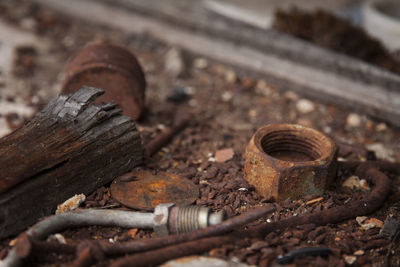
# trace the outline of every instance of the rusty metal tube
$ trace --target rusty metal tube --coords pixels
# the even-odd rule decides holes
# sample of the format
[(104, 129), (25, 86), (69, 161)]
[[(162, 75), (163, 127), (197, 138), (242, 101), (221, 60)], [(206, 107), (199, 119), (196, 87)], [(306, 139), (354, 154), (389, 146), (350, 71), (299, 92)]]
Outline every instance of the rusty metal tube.
[(102, 88), (106, 93), (96, 101), (107, 102), (114, 101), (121, 106), (124, 114), (136, 120), (142, 115), (145, 103), (145, 93), (146, 83), (143, 70), (135, 56), (128, 50), (122, 47), (106, 43), (94, 43), (84, 48), (71, 58), (65, 70), (65, 77), (62, 88), (62, 92), (68, 94), (77, 90), (84, 85), (94, 87)]
[(129, 211), (113, 210), (89, 209), (84, 209), (63, 213), (48, 217), (35, 225), (28, 230), (27, 234), (38, 239), (43, 239), (53, 233), (61, 231), (67, 227), (74, 226), (96, 225), (109, 226), (118, 226), (126, 228), (146, 228), (150, 229), (154, 226), (153, 217), (153, 213), (133, 212)]
[[(17, 246), (12, 249), (7, 257), (1, 262), (0, 260), (0, 266), (19, 266), (22, 262), (23, 258), (29, 256), (31, 248), (31, 241), (39, 240), (43, 240), (50, 234), (61, 231), (69, 227), (96, 225), (105, 226), (117, 226), (125, 228), (136, 228), (155, 229), (160, 226), (156, 216), (160, 216), (157, 212), (149, 213), (127, 211), (115, 210), (89, 209), (83, 209), (50, 216), (41, 221), (30, 228), (18, 238)], [(212, 213), (209, 208), (197, 206), (187, 206), (179, 207), (174, 207), (178, 211), (176, 216), (170, 216), (170, 211), (166, 210), (165, 217), (165, 224), (160, 227), (165, 227), (168, 235), (171, 231), (168, 229), (172, 229), (172, 233), (176, 233), (192, 231), (220, 223), (225, 219), (225, 215), (221, 213)], [(187, 211), (195, 211), (195, 216), (187, 217)], [(165, 204), (161, 204), (157, 207), (165, 206)], [(18, 253), (18, 249), (24, 253)]]
[(0, 262), (0, 267), (19, 266), (23, 263), (23, 259), (25, 255), (21, 255), (18, 250), (23, 251), (26, 255), (25, 251), (30, 249), (25, 249), (29, 242), (29, 239), (38, 240), (42, 240), (52, 233), (58, 232), (72, 226), (86, 226), (91, 225), (114, 226), (118, 226), (128, 228), (152, 228), (154, 225), (154, 217), (153, 213), (132, 212), (128, 211), (114, 210), (86, 209), (67, 212), (56, 215), (50, 216), (41, 221), (30, 228), (22, 235), (26, 238), (19, 238), (16, 246), (12, 249), (4, 260)]

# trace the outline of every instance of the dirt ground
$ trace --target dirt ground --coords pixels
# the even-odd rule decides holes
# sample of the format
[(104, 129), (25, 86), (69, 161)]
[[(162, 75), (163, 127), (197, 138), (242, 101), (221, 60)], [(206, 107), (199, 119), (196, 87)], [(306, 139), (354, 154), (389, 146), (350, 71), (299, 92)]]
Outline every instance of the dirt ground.
[[(171, 124), (171, 113), (179, 106), (185, 106), (194, 114), (190, 125), (141, 168), (174, 173), (191, 180), (199, 186), (200, 195), (195, 203), (211, 207), (214, 211), (223, 209), (231, 216), (239, 214), (251, 208), (274, 200), (261, 198), (244, 179), (242, 155), (246, 146), (256, 129), (265, 124), (281, 122), (300, 124), (320, 130), (339, 143), (351, 145), (350, 153), (339, 154), (342, 160), (363, 159), (367, 157), (366, 149), (374, 152), (377, 158), (400, 162), (400, 142), (398, 129), (384, 123), (339, 107), (313, 101), (291, 91), (280, 91), (261, 79), (257, 79), (251, 74), (187, 52), (158, 41), (146, 35), (133, 35), (71, 19), (26, 1), (0, 1), (0, 19), (21, 30), (34, 34), (48, 45), (41, 49), (31, 46), (15, 50), (16, 56), (11, 79), (18, 85), (16, 90), (5, 89), (8, 84), (0, 84), (0, 101), (10, 104), (20, 99), (37, 112), (60, 91), (63, 70), (69, 57), (88, 43), (101, 40), (126, 47), (136, 55), (144, 69), (148, 86), (146, 90), (146, 114), (137, 124), (145, 142), (150, 139), (164, 126)], [(210, 256), (242, 262), (252, 265), (277, 266), (276, 257), (298, 248), (312, 246), (328, 247), (334, 252), (327, 257), (309, 257), (295, 260), (290, 266), (344, 266), (351, 263), (355, 266), (382, 266), (390, 251), (391, 242), (379, 236), (380, 224), (366, 231), (353, 219), (340, 223), (323, 226), (307, 225), (268, 234), (255, 239), (247, 240), (247, 246), (228, 245), (209, 251)], [(320, 200), (312, 204), (305, 204), (318, 196), (307, 196), (299, 200), (274, 203), (278, 210), (266, 218), (275, 221), (286, 217), (324, 209), (359, 199), (367, 194), (369, 190), (345, 188), (341, 185), (352, 173), (339, 173), (338, 178)], [(152, 235), (151, 231), (138, 230), (134, 236), (126, 229), (94, 226), (67, 230), (61, 233), (69, 243), (76, 243), (84, 239), (100, 239), (119, 242), (148, 237)], [(122, 207), (111, 197), (108, 187), (102, 187), (88, 197), (83, 207)], [(384, 222), (388, 209), (399, 203), (400, 191), (400, 180), (396, 177), (391, 177), (393, 181), (392, 192), (382, 208), (367, 217)], [(50, 254), (44, 259), (36, 259), (30, 264), (62, 266), (74, 260), (66, 256)], [(19, 126), (30, 116), (22, 116), (15, 112), (7, 113), (2, 112), (0, 116), (6, 120), (11, 130)], [(231, 147), (235, 153), (232, 159), (221, 163), (215, 162), (215, 151)], [(5, 256), (13, 242), (12, 238), (1, 241), (0, 258)], [(397, 243), (390, 258), (392, 267), (400, 264), (400, 257)], [(184, 65), (178, 70), (171, 71), (166, 58), (170, 61), (181, 61)], [(187, 97), (175, 97), (180, 88), (184, 88)], [(99, 266), (106, 265), (110, 261), (104, 261)], [(176, 101), (166, 101), (172, 97)]]

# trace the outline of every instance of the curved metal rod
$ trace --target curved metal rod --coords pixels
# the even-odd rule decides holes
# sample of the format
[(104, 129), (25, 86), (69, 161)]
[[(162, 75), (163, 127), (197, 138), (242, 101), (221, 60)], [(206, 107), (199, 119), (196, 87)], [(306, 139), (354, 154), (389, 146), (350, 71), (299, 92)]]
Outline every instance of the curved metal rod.
[(32, 246), (30, 241), (41, 240), (45, 239), (48, 235), (61, 231), (72, 226), (88, 226), (92, 225), (109, 226), (117, 226), (125, 228), (145, 228), (152, 229), (154, 225), (154, 217), (153, 213), (147, 213), (127, 211), (115, 210), (87, 209), (73, 211), (63, 213), (56, 215), (50, 216), (39, 222), (30, 228), (18, 238), (16, 246), (12, 249), (4, 260), (0, 262), (0, 267), (14, 266), (18, 266), (22, 264), (24, 258), (30, 254), (31, 245)]

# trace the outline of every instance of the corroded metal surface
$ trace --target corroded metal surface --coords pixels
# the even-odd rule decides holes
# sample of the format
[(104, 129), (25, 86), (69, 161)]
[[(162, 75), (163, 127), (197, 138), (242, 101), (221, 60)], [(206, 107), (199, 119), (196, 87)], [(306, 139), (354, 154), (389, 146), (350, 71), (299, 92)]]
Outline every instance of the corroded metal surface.
[(260, 128), (253, 136), (246, 149), (244, 171), (246, 180), (253, 185), (258, 193), (268, 198), (272, 197), (279, 201), (287, 199), (296, 199), (308, 194), (322, 194), (324, 190), (331, 180), (336, 174), (336, 159), (337, 147), (333, 141), (323, 134), (313, 129), (298, 125), (286, 124), (272, 124)]
[(118, 46), (102, 43), (96, 43), (86, 47), (75, 55), (69, 62), (65, 70), (65, 77), (62, 89), (62, 93), (72, 93), (84, 85), (100, 88), (104, 90), (105, 94), (97, 99), (97, 103), (114, 101), (122, 107), (124, 115), (129, 116), (134, 119), (138, 119), (141, 116), (144, 106), (146, 81), (142, 69), (134, 55), (127, 50)]
[(155, 175), (148, 171), (135, 171), (127, 174), (114, 180), (110, 187), (113, 198), (124, 205), (131, 208), (147, 210), (151, 210), (160, 203), (174, 203), (177, 205), (188, 205), (194, 202), (197, 198), (199, 194), (198, 187), (191, 181), (173, 174), (161, 172)]

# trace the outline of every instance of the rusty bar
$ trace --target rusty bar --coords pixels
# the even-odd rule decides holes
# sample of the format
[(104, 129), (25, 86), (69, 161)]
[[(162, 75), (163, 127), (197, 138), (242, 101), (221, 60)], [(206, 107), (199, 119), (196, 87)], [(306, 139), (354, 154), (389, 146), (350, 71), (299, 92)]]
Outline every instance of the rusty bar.
[(73, 263), (72, 262), (71, 267), (81, 267), (90, 266), (96, 263), (96, 261), (93, 256), (93, 254), (89, 246), (88, 248), (83, 249), (77, 256)]
[(181, 257), (189, 255), (199, 254), (226, 243), (233, 242), (238, 245), (243, 245), (244, 241), (240, 239), (233, 235), (226, 235), (224, 236), (219, 236), (206, 238), (198, 240), (190, 241), (172, 246), (170, 246), (163, 248), (130, 256), (117, 260), (110, 265), (110, 267), (118, 267), (133, 266), (137, 267), (146, 266), (155, 266), (160, 264), (170, 259)]
[(170, 141), (174, 136), (175, 135), (185, 128), (189, 122), (191, 117), (191, 114), (183, 110), (178, 110), (174, 116), (173, 124), (171, 127), (167, 127), (164, 131), (149, 142), (145, 146), (144, 157), (149, 158), (150, 157)]
[(91, 242), (90, 240), (85, 240), (79, 244), (76, 250), (77, 257), (71, 265), (73, 267), (80, 267), (91, 266), (95, 264), (100, 261), (104, 260), (105, 258), (104, 254), (101, 248), (98, 244), (98, 243)]
[(338, 163), (338, 167), (344, 169), (355, 171), (360, 165), (365, 166), (362, 168), (376, 168), (383, 171), (387, 171), (398, 175), (400, 174), (400, 163), (396, 162), (392, 162), (381, 160), (377, 160), (375, 161), (368, 161), (364, 162), (358, 161), (339, 161)]

